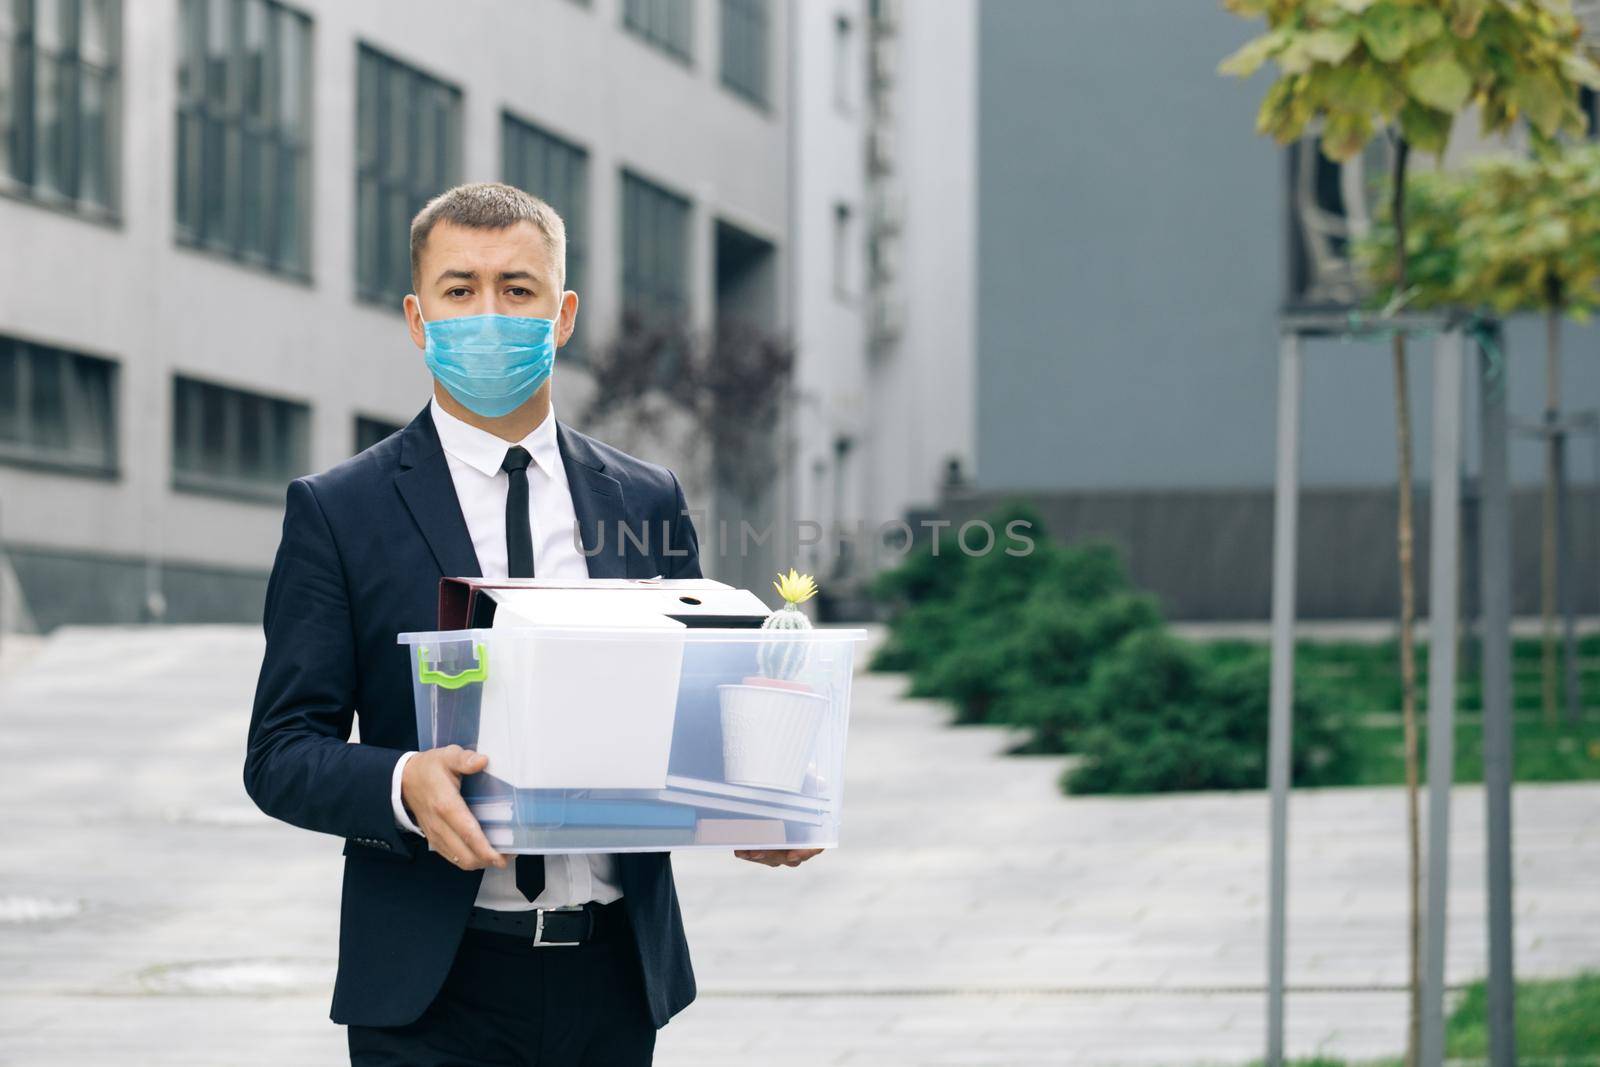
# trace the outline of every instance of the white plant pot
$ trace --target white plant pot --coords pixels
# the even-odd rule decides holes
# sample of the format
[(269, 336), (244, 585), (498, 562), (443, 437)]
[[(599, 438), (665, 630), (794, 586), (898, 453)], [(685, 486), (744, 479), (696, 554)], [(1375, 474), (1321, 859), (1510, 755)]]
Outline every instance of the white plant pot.
[(725, 780), (734, 784), (800, 792), (814, 755), (816, 739), (828, 704), (826, 696), (813, 692), (759, 685), (719, 684)]

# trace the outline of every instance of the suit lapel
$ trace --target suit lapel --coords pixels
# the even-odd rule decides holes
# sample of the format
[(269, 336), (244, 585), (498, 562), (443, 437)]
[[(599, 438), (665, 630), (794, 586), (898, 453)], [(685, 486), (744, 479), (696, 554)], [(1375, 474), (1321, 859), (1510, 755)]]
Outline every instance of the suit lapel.
[(428, 406), (402, 431), (400, 469), (395, 478), (396, 487), (436, 560), (444, 577), (481, 577), (481, 571), (440, 442)]
[(568, 482), (590, 578), (627, 578), (627, 561), (619, 546), (619, 526), (625, 516), (623, 491), (619, 482), (605, 471), (605, 464), (585, 438), (557, 420), (557, 440)]

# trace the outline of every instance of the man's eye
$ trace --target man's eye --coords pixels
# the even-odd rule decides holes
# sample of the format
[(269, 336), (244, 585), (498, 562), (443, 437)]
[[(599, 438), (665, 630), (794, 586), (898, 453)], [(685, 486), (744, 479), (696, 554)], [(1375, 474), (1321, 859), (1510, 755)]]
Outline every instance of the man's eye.
[(451, 297), (466, 296), (469, 291), (464, 287), (455, 287), (447, 291), (446, 295)]
[(508, 291), (509, 295), (517, 297), (531, 296), (532, 292), (526, 288), (518, 287), (511, 287)]

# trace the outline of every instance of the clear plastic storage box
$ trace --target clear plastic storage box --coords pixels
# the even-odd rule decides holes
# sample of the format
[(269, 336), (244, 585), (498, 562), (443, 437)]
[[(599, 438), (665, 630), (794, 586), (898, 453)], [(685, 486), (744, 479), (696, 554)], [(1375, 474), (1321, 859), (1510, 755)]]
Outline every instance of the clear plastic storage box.
[(702, 848), (830, 847), (838, 845), (853, 659), (865, 630), (794, 630), (535, 626), (401, 633), (410, 655), (420, 748), (461, 745), (489, 756), (485, 770), (462, 779), (462, 794), (496, 850), (509, 853), (615, 852)]

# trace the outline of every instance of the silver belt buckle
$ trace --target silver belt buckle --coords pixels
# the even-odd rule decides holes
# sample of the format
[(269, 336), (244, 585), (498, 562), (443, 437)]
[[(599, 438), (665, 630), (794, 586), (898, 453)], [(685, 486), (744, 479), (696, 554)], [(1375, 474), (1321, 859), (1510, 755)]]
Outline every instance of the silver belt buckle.
[(531, 943), (532, 947), (573, 946), (581, 944), (581, 941), (546, 941), (541, 939), (544, 927), (544, 917), (547, 912), (563, 912), (584, 911), (583, 905), (568, 905), (550, 908), (536, 908), (536, 927), (533, 939)]

